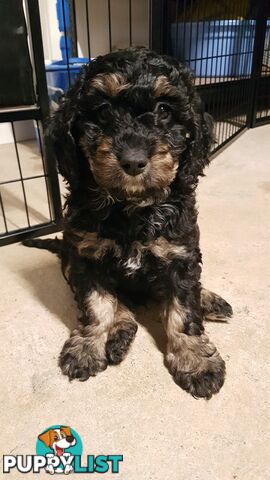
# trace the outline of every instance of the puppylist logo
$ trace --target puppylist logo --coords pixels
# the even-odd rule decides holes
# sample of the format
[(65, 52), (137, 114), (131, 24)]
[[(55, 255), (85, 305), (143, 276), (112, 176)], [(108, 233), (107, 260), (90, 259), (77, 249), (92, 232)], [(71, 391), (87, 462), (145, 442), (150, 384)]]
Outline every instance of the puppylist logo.
[(3, 455), (3, 473), (8, 474), (12, 471), (16, 470), (21, 473), (39, 473), (44, 471), (50, 474), (93, 473), (110, 473), (115, 474), (119, 473), (119, 465), (123, 460), (123, 455), (87, 455), (87, 460), (86, 465), (82, 465), (81, 459), (83, 448), (81, 438), (75, 430), (68, 426), (59, 425), (55, 425), (48, 428), (38, 435), (36, 446), (36, 455)]

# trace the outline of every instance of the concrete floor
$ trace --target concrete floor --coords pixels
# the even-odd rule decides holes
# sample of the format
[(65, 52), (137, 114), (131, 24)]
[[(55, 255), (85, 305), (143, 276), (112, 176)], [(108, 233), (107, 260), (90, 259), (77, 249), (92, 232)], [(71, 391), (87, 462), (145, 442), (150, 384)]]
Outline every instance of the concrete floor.
[[(1, 390), (0, 397), (1, 453), (26, 454), (35, 453), (35, 442), (39, 433), (50, 425), (61, 423), (72, 427), (81, 435), (85, 454), (124, 454), (119, 476), (106, 474), (102, 478), (128, 480), (232, 480), (266, 480), (270, 478), (269, 465), (269, 369), (270, 325), (268, 321), (269, 308), (270, 226), (270, 127), (266, 126), (245, 133), (213, 161), (206, 178), (202, 179), (199, 193), (201, 244), (204, 257), (203, 279), (205, 286), (223, 295), (234, 307), (235, 317), (227, 324), (207, 323), (207, 330), (227, 362), (227, 379), (221, 392), (210, 401), (195, 400), (175, 385), (163, 364), (164, 336), (161, 325), (151, 320), (143, 320), (130, 354), (120, 366), (111, 368), (85, 383), (70, 383), (61, 374), (57, 366), (57, 356), (75, 321), (75, 310), (71, 294), (61, 275), (56, 258), (49, 253), (14, 245), (1, 248), (0, 296), (1, 324)], [(16, 480), (24, 475), (13, 472), (7, 477)], [(90, 478), (97, 479), (101, 475), (93, 474)], [(76, 474), (72, 478), (88, 477)], [(44, 473), (37, 478), (46, 478)]]
[[(49, 222), (50, 218), (49, 213), (46, 187), (42, 162), (38, 142), (35, 139), (17, 142), (18, 153), (20, 158), (20, 163), (22, 174), (24, 178), (37, 177), (24, 182), (25, 193), (27, 198), (28, 210), (30, 225), (33, 226), (37, 224)], [(24, 206), (24, 200), (21, 182), (17, 182), (1, 185), (1, 194), (6, 214), (6, 218), (7, 226), (9, 231), (16, 230), (22, 228), (27, 228), (27, 219)], [(1, 182), (7, 182), (15, 179), (19, 180), (20, 176), (15, 147), (13, 143), (0, 144), (0, 178)], [(5, 230), (2, 214), (0, 217), (0, 232), (4, 232)]]

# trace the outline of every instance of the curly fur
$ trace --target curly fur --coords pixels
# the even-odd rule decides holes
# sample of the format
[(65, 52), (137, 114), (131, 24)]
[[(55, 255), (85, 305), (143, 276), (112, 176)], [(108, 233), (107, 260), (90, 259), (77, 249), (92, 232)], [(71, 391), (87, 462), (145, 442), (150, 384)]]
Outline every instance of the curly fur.
[[(124, 357), (136, 333), (137, 327), (134, 315), (134, 306), (152, 300), (159, 304), (163, 312), (164, 325), (168, 338), (166, 361), (176, 383), (196, 397), (209, 398), (220, 389), (224, 381), (225, 365), (216, 349), (204, 333), (203, 318), (208, 316), (226, 317), (232, 314), (231, 307), (220, 297), (200, 287), (201, 262), (195, 193), (199, 177), (209, 162), (209, 152), (213, 139), (213, 121), (203, 110), (200, 99), (194, 88), (191, 71), (176, 60), (142, 49), (129, 49), (99, 57), (87, 66), (64, 98), (47, 129), (47, 137), (53, 145), (59, 169), (69, 185), (66, 207), (63, 242), (54, 247), (49, 242), (43, 247), (56, 251), (61, 258), (63, 272), (75, 294), (80, 313), (80, 324), (63, 347), (59, 362), (63, 372), (71, 379), (76, 378), (84, 380), (106, 368), (108, 363), (119, 363)], [(129, 155), (143, 159), (147, 164), (137, 176), (127, 173), (124, 162)]]

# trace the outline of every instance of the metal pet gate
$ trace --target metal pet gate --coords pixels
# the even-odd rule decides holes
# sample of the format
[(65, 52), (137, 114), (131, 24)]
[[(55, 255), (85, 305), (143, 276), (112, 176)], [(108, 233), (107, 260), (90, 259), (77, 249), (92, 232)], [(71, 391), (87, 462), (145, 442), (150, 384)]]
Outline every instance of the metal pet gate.
[[(62, 210), (58, 176), (55, 164), (44, 144), (42, 132), (45, 120), (49, 114), (49, 106), (45, 71), (41, 30), (38, 4), (37, 0), (27, 0), (24, 11), (23, 2), (18, 0), (0, 1), (1, 32), (4, 36), (0, 44), (0, 57), (2, 73), (0, 80), (0, 135), (6, 135), (8, 142), (0, 145), (0, 246), (18, 241), (31, 235), (43, 235), (58, 230), (62, 215)], [(25, 147), (25, 142), (19, 142), (23, 130), (31, 125), (32, 132), (31, 149)], [(37, 196), (42, 196), (43, 212), (36, 209)]]
[[(267, 0), (144, 0), (0, 0), (1, 31), (4, 37), (0, 44), (0, 59), (2, 72), (0, 82), (0, 246), (31, 236), (51, 233), (61, 228), (61, 200), (58, 176), (49, 145), (44, 145), (42, 130), (50, 108), (54, 108), (58, 98), (74, 81), (82, 65), (96, 56), (116, 49), (131, 46), (149, 46), (158, 52), (173, 55), (189, 65), (195, 74), (195, 82), (206, 108), (215, 118), (217, 142), (212, 153), (217, 152), (246, 128), (270, 122), (270, 8)], [(50, 52), (52, 41), (47, 35), (53, 28), (58, 50)], [(21, 135), (27, 121), (32, 133)], [(54, 23), (49, 17), (46, 7), (55, 15)], [(1, 134), (7, 137), (1, 145)]]

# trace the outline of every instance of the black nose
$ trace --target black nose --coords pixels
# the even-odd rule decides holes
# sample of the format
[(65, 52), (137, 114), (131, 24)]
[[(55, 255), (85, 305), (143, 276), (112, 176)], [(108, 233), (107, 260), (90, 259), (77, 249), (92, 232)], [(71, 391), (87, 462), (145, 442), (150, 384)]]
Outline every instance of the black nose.
[(72, 436), (67, 436), (66, 439), (68, 443), (72, 443), (74, 439), (74, 437)]
[(148, 162), (147, 153), (143, 150), (137, 149), (133, 149), (129, 148), (131, 149), (126, 149), (122, 154), (120, 158), (120, 164), (123, 169), (126, 173), (130, 175), (135, 176), (143, 172)]

